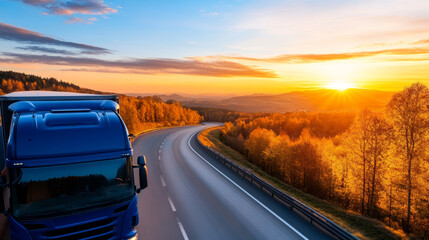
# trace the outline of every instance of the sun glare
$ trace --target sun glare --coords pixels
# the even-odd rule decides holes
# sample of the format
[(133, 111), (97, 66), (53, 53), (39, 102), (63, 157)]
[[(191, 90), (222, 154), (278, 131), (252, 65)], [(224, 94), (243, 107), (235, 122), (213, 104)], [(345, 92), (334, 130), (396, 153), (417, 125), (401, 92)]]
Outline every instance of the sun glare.
[(343, 91), (355, 87), (354, 83), (356, 82), (359, 75), (359, 70), (360, 68), (359, 63), (349, 61), (345, 62), (331, 62), (327, 63), (319, 64), (319, 71), (320, 75), (324, 82), (323, 87), (329, 89), (333, 89)]
[(327, 85), (326, 88), (330, 89), (334, 89), (343, 91), (353, 87), (353, 84), (352, 84), (348, 82), (347, 82), (335, 81), (337, 82), (333, 82)]

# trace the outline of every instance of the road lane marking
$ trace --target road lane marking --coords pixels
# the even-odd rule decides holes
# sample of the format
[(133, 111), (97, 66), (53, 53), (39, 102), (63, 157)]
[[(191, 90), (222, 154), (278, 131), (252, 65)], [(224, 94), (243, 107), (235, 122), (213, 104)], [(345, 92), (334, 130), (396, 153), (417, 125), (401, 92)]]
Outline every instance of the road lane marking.
[(166, 187), (166, 184), (162, 175), (160, 175), (161, 182), (163, 187)]
[(205, 159), (198, 153), (193, 149), (190, 143), (191, 139), (194, 137), (197, 132), (196, 132), (189, 138), (188, 143), (188, 145), (193, 152), (203, 160), (210, 166), (234, 185), (242, 191), (248, 196), (269, 212), (292, 230), (301, 237), (306, 240), (308, 240), (308, 238), (307, 238), (292, 226), (279, 216), (261, 202), (254, 197), (249, 193), (246, 191), (236, 183)]
[(176, 217), (180, 230), (184, 239), (185, 240), (189, 240), (189, 239), (184, 228), (182, 224), (177, 217)]
[(176, 212), (176, 209), (170, 197), (168, 197), (168, 200), (172, 209), (173, 212)]
[(159, 154), (158, 156), (158, 160), (160, 161), (161, 160), (161, 156)]

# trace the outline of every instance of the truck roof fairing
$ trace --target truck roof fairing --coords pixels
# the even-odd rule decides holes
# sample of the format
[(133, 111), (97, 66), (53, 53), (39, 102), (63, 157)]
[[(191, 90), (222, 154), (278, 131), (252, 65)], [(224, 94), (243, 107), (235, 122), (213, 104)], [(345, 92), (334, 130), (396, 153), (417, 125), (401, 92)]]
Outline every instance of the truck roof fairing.
[(109, 100), (83, 100), (81, 101), (22, 101), (11, 104), (8, 108), (14, 112), (9, 143), (7, 147), (7, 161), (18, 161), (22, 160), (29, 161), (33, 159), (46, 159), (76, 156), (90, 155), (116, 152), (118, 153), (130, 152), (131, 148), (129, 144), (127, 131), (117, 112), (119, 106), (116, 102)]

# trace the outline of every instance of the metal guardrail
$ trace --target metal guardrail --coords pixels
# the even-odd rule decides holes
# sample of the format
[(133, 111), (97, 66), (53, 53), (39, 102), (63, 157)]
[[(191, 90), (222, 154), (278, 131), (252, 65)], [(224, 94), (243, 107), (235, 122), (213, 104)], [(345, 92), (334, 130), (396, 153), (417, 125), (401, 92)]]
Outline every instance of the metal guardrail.
[(333, 222), (311, 208), (290, 196), (286, 194), (260, 178), (248, 170), (239, 165), (220, 153), (213, 149), (204, 145), (199, 139), (201, 131), (197, 134), (197, 142), (206, 152), (214, 157), (228, 167), (244, 178), (252, 183), (257, 185), (263, 190), (264, 190), (274, 198), (290, 207), (293, 210), (309, 220), (313, 224), (319, 227), (323, 230), (337, 239), (358, 240), (357, 238)]

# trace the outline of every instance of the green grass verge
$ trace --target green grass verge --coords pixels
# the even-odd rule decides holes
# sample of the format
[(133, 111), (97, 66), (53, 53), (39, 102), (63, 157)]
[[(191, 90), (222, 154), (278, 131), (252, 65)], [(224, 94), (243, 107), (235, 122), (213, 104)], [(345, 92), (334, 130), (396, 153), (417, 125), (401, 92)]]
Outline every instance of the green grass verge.
[(391, 239), (400, 239), (404, 237), (402, 234), (400, 235), (394, 232), (379, 221), (353, 212), (347, 211), (336, 205), (327, 201), (305, 193), (295, 188), (290, 186), (271, 176), (255, 165), (247, 161), (245, 156), (226, 145), (220, 141), (220, 127), (205, 129), (200, 135), (200, 141), (204, 144), (211, 147), (242, 166), (251, 170), (252, 172), (287, 194), (317, 211), (355, 236), (360, 239), (374, 239), (378, 240)]

